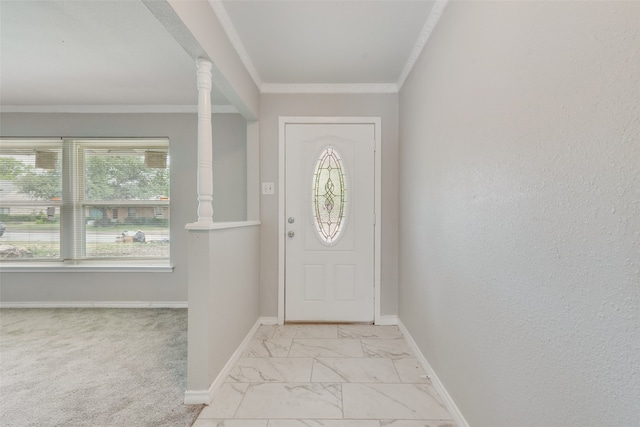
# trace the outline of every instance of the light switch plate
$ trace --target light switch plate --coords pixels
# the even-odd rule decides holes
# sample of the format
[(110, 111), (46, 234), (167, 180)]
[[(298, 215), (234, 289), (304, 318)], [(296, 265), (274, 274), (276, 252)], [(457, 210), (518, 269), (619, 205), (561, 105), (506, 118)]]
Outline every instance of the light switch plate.
[(275, 193), (274, 183), (272, 182), (263, 182), (262, 185), (262, 195), (274, 195)]

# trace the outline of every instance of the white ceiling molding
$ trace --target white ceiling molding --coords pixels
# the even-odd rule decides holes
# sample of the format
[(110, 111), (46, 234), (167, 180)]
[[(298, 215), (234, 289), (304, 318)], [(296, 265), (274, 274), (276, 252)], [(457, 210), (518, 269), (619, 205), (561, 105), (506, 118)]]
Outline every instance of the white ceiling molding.
[(399, 89), (395, 83), (383, 84), (270, 84), (264, 83), (261, 88), (261, 93), (314, 94), (352, 94), (375, 93), (397, 93)]
[(244, 65), (258, 89), (261, 89), (262, 84), (262, 80), (242, 43), (238, 34), (221, 0), (208, 0), (210, 5), (221, 24), (231, 44), (236, 51), (241, 61)]
[(293, 84), (263, 83), (257, 70), (239, 37), (234, 25), (223, 4), (222, 0), (207, 0), (220, 22), (232, 45), (261, 93), (315, 94), (396, 93), (400, 90), (418, 58), (445, 9), (449, 0), (435, 0), (434, 4), (405, 65), (396, 83), (366, 84)]
[[(0, 112), (5, 113), (54, 113), (119, 114), (148, 113), (197, 113), (198, 109), (198, 105), (1, 105)], [(234, 114), (239, 112), (233, 105), (212, 105), (211, 109), (213, 114)]]
[(410, 73), (417, 60), (444, 11), (447, 5), (449, 0), (436, 0), (416, 42), (413, 48), (405, 66), (400, 75), (397, 85), (398, 89), (401, 89), (406, 79)]

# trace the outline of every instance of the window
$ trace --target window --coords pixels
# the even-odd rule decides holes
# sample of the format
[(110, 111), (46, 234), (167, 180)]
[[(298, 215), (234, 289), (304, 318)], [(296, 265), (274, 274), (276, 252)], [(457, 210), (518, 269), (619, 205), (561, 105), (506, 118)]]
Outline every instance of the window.
[(75, 263), (90, 260), (111, 260), (130, 261), (169, 260), (169, 222), (170, 218), (168, 141), (164, 139), (81, 139), (53, 139), (49, 140), (17, 139), (1, 139), (0, 144), (0, 220), (6, 228), (0, 242), (9, 248), (0, 255), (0, 261), (63, 261)]
[(346, 175), (341, 157), (334, 147), (330, 146), (325, 148), (319, 156), (312, 179), (312, 212), (317, 235), (325, 245), (331, 245), (336, 243), (345, 225), (347, 210), (347, 196)]

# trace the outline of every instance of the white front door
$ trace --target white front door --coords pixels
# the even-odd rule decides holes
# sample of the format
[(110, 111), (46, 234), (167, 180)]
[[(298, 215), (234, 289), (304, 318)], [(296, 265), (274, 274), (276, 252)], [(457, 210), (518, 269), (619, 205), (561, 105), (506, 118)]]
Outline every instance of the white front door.
[(285, 127), (285, 257), (285, 321), (354, 322), (372, 322), (374, 318), (374, 296), (375, 130), (375, 124), (317, 124), (287, 123)]

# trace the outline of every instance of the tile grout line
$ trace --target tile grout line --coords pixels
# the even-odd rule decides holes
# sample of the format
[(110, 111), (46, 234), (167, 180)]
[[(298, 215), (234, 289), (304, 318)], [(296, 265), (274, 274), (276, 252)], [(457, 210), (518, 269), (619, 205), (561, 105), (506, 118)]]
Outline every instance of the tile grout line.
[(250, 383), (249, 383), (242, 396), (233, 414), (232, 419), (235, 419), (240, 407), (250, 388), (252, 384)]
[(291, 350), (293, 346), (294, 342), (294, 338), (292, 338), (290, 343), (289, 348), (287, 352), (286, 358), (290, 358)]
[(364, 348), (364, 344), (362, 339), (359, 339), (360, 343), (363, 356), (361, 357), (366, 358), (367, 358), (366, 353)]
[[(235, 419), (238, 412), (248, 392), (252, 385), (252, 383), (249, 383), (242, 396), (233, 414), (232, 419)], [(275, 335), (275, 330), (276, 332), (277, 328), (275, 328), (273, 334), (272, 334), (270, 339), (273, 339), (273, 335)], [(240, 361), (236, 362), (236, 366), (237, 366), (239, 362)], [(268, 420), (266, 425), (265, 423), (265, 427), (267, 426), (268, 422)], [(228, 373), (227, 378), (230, 377)], [(254, 333), (254, 337), (255, 339), (255, 335)], [(270, 354), (269, 351), (268, 354)]]
[(389, 358), (398, 378), (399, 383), (403, 383), (403, 381), (401, 377), (397, 367), (396, 362), (394, 359)]
[(310, 385), (312, 382), (314, 369), (315, 369), (316, 358), (314, 357), (313, 359), (312, 357), (311, 370), (309, 381)]
[(344, 391), (343, 384), (340, 384), (341, 398), (341, 407), (342, 417), (343, 421), (345, 419), (344, 406)]

